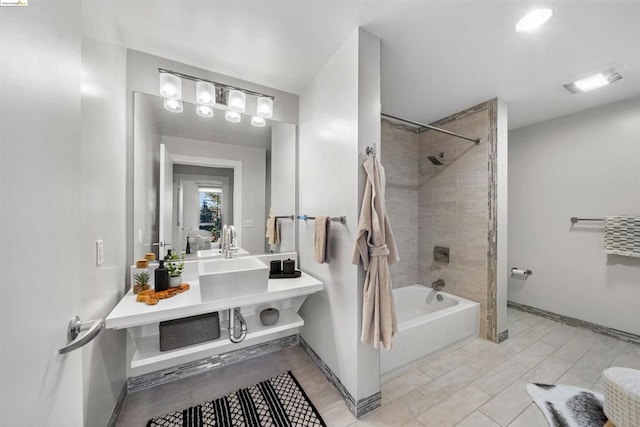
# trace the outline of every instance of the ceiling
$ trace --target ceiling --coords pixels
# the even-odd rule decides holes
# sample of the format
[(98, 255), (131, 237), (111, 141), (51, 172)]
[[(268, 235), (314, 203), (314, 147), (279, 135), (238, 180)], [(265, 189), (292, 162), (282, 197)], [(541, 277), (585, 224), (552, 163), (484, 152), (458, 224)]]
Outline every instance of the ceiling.
[[(111, 6), (127, 47), (297, 94), (301, 93), (314, 76), (341, 45), (359, 26), (382, 39), (382, 107), (385, 112), (417, 121), (429, 123), (491, 98), (502, 97), (509, 104), (509, 128), (513, 129), (640, 94), (640, 0), (536, 1), (458, 0), (436, 1), (369, 0), (363, 1), (341, 0), (324, 1), (298, 0), (223, 1), (111, 0)], [(628, 75), (618, 82), (591, 92), (569, 95), (559, 85), (615, 63), (622, 63)], [(549, 22), (534, 33), (516, 34), (513, 26), (529, 9), (542, 6), (553, 7), (555, 14)]]

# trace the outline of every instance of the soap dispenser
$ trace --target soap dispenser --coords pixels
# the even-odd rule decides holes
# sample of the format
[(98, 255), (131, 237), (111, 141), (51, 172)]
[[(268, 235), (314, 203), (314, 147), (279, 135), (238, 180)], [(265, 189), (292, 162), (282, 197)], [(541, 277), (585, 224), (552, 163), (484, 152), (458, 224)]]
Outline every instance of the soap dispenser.
[(155, 271), (155, 291), (163, 291), (168, 289), (169, 285), (169, 273), (168, 269), (164, 265), (164, 260), (159, 260), (159, 267)]

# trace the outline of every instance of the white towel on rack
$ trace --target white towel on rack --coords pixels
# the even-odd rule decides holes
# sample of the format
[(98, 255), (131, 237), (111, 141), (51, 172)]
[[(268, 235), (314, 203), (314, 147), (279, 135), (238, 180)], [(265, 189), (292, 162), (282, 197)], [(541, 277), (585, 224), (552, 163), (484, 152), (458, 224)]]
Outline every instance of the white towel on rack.
[(607, 216), (604, 223), (605, 253), (609, 254), (633, 257), (640, 257), (640, 217), (632, 216)]
[(316, 216), (315, 219), (314, 255), (315, 261), (319, 263), (329, 263), (330, 247), (329, 242), (330, 218), (327, 216)]
[(275, 215), (269, 215), (266, 225), (266, 232), (265, 236), (268, 240), (268, 245), (274, 245), (280, 243), (280, 234), (278, 228), (278, 224), (277, 219)]

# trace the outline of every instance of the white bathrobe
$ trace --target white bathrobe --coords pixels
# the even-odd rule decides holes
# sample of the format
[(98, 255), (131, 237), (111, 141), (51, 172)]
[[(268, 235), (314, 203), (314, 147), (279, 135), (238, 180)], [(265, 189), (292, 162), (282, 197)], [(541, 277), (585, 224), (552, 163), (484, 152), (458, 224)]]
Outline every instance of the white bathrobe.
[(367, 179), (358, 226), (358, 232), (353, 259), (353, 263), (357, 265), (361, 259), (366, 272), (363, 293), (363, 310), (361, 342), (372, 345), (377, 349), (380, 341), (387, 350), (391, 349), (392, 337), (397, 331), (397, 324), (388, 265), (399, 261), (395, 240), (391, 229), (386, 211), (384, 199), (385, 178), (384, 169), (374, 155), (369, 155), (363, 165), (367, 175)]

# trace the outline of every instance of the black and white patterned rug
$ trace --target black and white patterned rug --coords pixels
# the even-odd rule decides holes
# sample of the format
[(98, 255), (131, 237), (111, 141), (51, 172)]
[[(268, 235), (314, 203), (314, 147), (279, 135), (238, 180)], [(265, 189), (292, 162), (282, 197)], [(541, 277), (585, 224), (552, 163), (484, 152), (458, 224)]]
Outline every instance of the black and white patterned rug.
[(147, 427), (202, 427), (213, 426), (220, 427), (243, 426), (253, 427), (308, 426), (327, 426), (291, 372), (290, 371), (247, 388), (241, 389), (221, 398), (168, 414), (162, 417), (153, 419), (147, 423)]
[(603, 411), (604, 398), (601, 394), (578, 387), (566, 385), (528, 384), (526, 390), (543, 413), (550, 427), (602, 427), (608, 421)]

